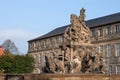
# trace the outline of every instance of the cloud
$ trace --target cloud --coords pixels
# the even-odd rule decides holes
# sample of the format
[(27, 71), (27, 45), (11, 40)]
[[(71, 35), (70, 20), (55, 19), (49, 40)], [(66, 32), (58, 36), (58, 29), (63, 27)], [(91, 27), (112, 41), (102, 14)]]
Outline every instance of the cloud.
[(0, 39), (22, 39), (31, 38), (29, 37), (34, 36), (34, 34), (24, 30), (16, 29), (7, 29), (3, 30), (0, 30)]

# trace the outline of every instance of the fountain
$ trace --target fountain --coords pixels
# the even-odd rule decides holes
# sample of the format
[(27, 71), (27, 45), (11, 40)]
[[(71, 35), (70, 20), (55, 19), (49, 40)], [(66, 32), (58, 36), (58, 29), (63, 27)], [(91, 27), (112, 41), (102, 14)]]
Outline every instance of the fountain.
[(67, 28), (64, 33), (65, 42), (64, 43), (60, 45), (61, 53), (62, 51), (61, 56), (63, 58), (59, 59), (58, 59), (54, 48), (52, 51), (52, 54), (48, 55), (45, 56), (46, 61), (46, 65), (45, 69), (46, 69), (48, 73), (55, 73), (70, 74), (68, 73), (72, 74), (89, 73), (87, 74), (94, 73), (107, 73), (108, 69), (107, 68), (107, 64), (106, 66), (105, 60), (101, 54), (98, 50), (98, 46), (94, 44), (91, 43), (90, 36), (91, 32), (89, 28), (86, 26), (85, 21), (85, 10), (83, 7), (80, 11), (80, 16), (78, 17), (77, 15), (73, 14), (71, 14), (71, 23), (70, 27)]

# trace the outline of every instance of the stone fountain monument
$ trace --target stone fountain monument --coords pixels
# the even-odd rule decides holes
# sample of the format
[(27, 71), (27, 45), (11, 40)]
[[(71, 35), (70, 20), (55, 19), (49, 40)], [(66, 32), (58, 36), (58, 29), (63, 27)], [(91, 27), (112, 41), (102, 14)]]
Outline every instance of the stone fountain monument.
[[(90, 36), (91, 32), (89, 28), (86, 26), (85, 21), (85, 10), (83, 7), (80, 11), (80, 16), (74, 15), (76, 14), (71, 14), (71, 25), (65, 30), (64, 34), (65, 42), (59, 46), (59, 47), (61, 51), (62, 59), (60, 60), (58, 59), (56, 54), (57, 54), (53, 48), (52, 53), (51, 55), (46, 55), (45, 57), (46, 61), (46, 65), (45, 69), (49, 72), (47, 73), (53, 73), (72, 74), (82, 74), (99, 73), (107, 73), (107, 66), (105, 62), (105, 60), (101, 54), (98, 50), (98, 46), (94, 44), (91, 44)], [(52, 58), (51, 56), (52, 54)]]

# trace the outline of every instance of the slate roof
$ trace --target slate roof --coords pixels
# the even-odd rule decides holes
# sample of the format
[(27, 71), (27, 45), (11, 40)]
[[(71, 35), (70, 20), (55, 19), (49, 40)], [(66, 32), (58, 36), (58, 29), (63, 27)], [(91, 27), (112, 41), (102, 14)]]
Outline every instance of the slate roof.
[[(93, 19), (89, 20), (88, 20), (85, 22), (88, 27), (90, 28), (94, 27), (101, 26), (114, 23), (119, 22), (120, 22), (120, 12), (118, 13), (117, 13), (105, 16)], [(50, 37), (57, 35), (63, 34), (66, 28), (70, 26), (71, 25), (67, 25), (65, 26), (64, 26), (57, 28), (42, 36), (36, 38), (28, 41), (28, 42), (38, 40), (44, 39)]]
[(44, 35), (41, 36), (31, 40), (29, 41), (39, 40), (37, 39), (42, 39), (50, 37), (57, 35), (63, 34), (66, 28), (70, 26), (69, 25), (65, 25), (67, 26), (59, 27), (57, 28)]
[(93, 19), (89, 20), (86, 21), (86, 25), (90, 27), (94, 27), (99, 26), (110, 24), (117, 22), (120, 22), (120, 12), (118, 13), (117, 13), (105, 16)]

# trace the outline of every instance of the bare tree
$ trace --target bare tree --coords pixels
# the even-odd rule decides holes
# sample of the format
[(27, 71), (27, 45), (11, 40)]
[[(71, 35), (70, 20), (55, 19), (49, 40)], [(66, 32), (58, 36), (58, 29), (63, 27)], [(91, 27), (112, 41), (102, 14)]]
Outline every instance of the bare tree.
[(3, 45), (3, 50), (6, 51), (7, 51), (13, 54), (16, 54), (21, 53), (17, 50), (19, 49), (15, 46), (14, 42), (10, 41), (12, 40), (7, 40), (3, 43), (2, 47)]

